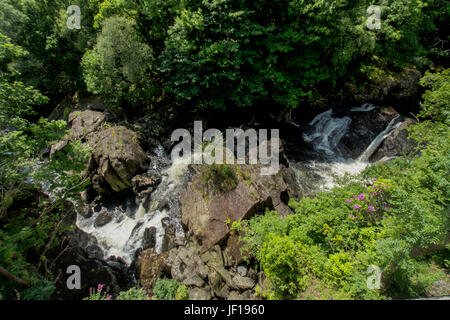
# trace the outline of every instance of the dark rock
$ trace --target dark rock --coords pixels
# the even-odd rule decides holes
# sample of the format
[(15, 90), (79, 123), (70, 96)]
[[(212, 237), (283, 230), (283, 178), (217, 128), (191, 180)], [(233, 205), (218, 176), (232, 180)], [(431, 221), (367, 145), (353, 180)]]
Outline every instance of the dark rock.
[(161, 181), (161, 177), (160, 177), (155, 174), (148, 173), (144, 173), (136, 176), (132, 178), (131, 183), (135, 194), (140, 196), (143, 197), (148, 194), (155, 190), (157, 186)]
[(110, 212), (106, 211), (103, 211), (105, 212), (100, 213), (95, 220), (94, 227), (98, 228), (103, 226), (107, 224), (112, 221), (113, 218)]
[(409, 133), (407, 129), (410, 125), (417, 122), (409, 117), (408, 119), (404, 120), (400, 126), (394, 130), (394, 132), (384, 140), (380, 147), (372, 157), (371, 160), (373, 161), (377, 161), (385, 157), (389, 158), (394, 157), (405, 155), (413, 152), (417, 146), (417, 143), (413, 140), (409, 138)]
[(144, 231), (143, 243), (142, 246), (143, 250), (145, 250), (151, 248), (155, 248), (156, 242), (156, 228), (152, 226), (153, 227), (147, 228)]
[(158, 254), (152, 249), (148, 249), (141, 253), (136, 264), (136, 273), (138, 276), (140, 285), (144, 288), (150, 290), (153, 288), (157, 280), (166, 272), (168, 267), (167, 262), (168, 256), (168, 252), (160, 254)]

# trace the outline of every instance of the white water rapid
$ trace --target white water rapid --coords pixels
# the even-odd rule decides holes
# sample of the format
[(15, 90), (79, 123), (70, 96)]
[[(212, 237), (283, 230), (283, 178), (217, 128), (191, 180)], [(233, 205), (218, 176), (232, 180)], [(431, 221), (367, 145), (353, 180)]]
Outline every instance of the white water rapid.
[[(159, 254), (162, 250), (162, 245), (164, 234), (164, 229), (161, 220), (165, 218), (169, 218), (172, 225), (175, 225), (176, 236), (183, 236), (182, 228), (179, 222), (180, 216), (178, 201), (178, 194), (185, 185), (187, 181), (187, 176), (188, 164), (181, 161), (174, 161), (170, 166), (162, 171), (162, 179), (156, 190), (151, 193), (151, 201), (147, 212), (141, 203), (136, 210), (129, 209), (133, 207), (131, 201), (121, 206), (113, 208), (102, 207), (100, 211), (95, 213), (89, 218), (78, 215), (77, 222), (77, 226), (84, 231), (94, 236), (97, 240), (99, 245), (103, 250), (105, 259), (111, 256), (121, 257), (129, 265), (133, 260), (134, 254), (142, 246), (145, 236), (146, 229), (153, 227), (156, 229), (156, 242), (155, 249)], [(106, 211), (113, 217), (112, 221), (100, 227), (95, 227), (95, 221), (99, 215)], [(160, 147), (155, 153), (159, 153), (158, 158), (165, 157)], [(156, 168), (149, 168), (150, 172)]]

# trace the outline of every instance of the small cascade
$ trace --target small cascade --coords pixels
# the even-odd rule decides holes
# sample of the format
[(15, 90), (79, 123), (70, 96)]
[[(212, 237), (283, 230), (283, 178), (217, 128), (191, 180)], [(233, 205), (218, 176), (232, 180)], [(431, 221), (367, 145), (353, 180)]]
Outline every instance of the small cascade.
[(399, 115), (398, 115), (390, 121), (390, 122), (384, 131), (381, 132), (370, 144), (365, 151), (361, 154), (357, 160), (357, 161), (362, 162), (367, 162), (380, 145), (388, 136), (392, 134), (397, 127), (401, 125), (401, 122), (396, 123), (396, 122), (399, 117)]
[(312, 131), (303, 135), (304, 139), (312, 144), (313, 148), (317, 151), (322, 152), (329, 156), (336, 155), (336, 149), (341, 139), (346, 133), (351, 122), (351, 118), (347, 117), (339, 118), (335, 118), (332, 116), (333, 110), (329, 108), (329, 110), (318, 115), (308, 124), (314, 127)]
[[(155, 249), (158, 253), (162, 252), (164, 233), (165, 232), (162, 220), (168, 220), (175, 228), (176, 236), (183, 236), (183, 231), (180, 222), (181, 216), (178, 201), (178, 197), (179, 193), (188, 181), (188, 163), (176, 159), (170, 166), (160, 171), (162, 178), (160, 183), (151, 195), (151, 202), (147, 211), (142, 204), (134, 211), (132, 201), (113, 208), (102, 207), (100, 211), (95, 213), (89, 218), (78, 215), (77, 222), (77, 226), (84, 231), (94, 236), (97, 240), (99, 245), (103, 250), (105, 259), (111, 256), (119, 257), (129, 264), (133, 261), (135, 252), (142, 247), (149, 230), (152, 229), (155, 243)], [(147, 171), (152, 172), (158, 171), (157, 164), (166, 163), (170, 162), (165, 154), (159, 147), (155, 152), (157, 159), (152, 159), (152, 164)], [(102, 214), (107, 214), (112, 217), (111, 221), (100, 227), (95, 227), (95, 220)]]

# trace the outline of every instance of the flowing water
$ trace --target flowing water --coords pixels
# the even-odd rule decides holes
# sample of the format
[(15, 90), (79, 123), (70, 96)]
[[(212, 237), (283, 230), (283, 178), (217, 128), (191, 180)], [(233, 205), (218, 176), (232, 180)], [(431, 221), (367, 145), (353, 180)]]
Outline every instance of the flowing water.
[[(188, 164), (180, 159), (171, 163), (163, 148), (159, 147), (154, 152), (148, 172), (161, 174), (162, 178), (161, 182), (152, 193), (148, 211), (141, 203), (136, 210), (136, 206), (131, 199), (119, 206), (103, 207), (89, 218), (78, 215), (77, 222), (78, 227), (96, 238), (104, 253), (105, 258), (112, 256), (120, 257), (130, 264), (133, 260), (136, 251), (142, 248), (146, 232), (150, 228), (156, 229), (155, 240), (155, 250), (161, 253), (164, 234), (163, 219), (168, 219), (175, 229), (177, 236), (182, 236), (183, 232), (180, 222), (181, 215), (178, 201), (179, 195), (190, 179)], [(388, 135), (400, 124), (395, 117), (386, 128), (374, 139), (363, 153), (356, 160), (344, 157), (341, 151), (340, 144), (342, 137), (349, 131), (352, 120), (350, 116), (334, 117), (332, 108), (316, 116), (309, 124), (310, 129), (303, 134), (303, 139), (313, 147), (311, 151), (301, 150), (305, 155), (305, 161), (290, 162), (290, 166), (295, 170), (298, 184), (306, 196), (321, 190), (328, 190), (335, 185), (335, 178), (340, 177), (347, 173), (356, 174), (365, 169), (371, 156)], [(95, 227), (95, 221), (99, 215), (106, 212), (112, 217), (112, 221), (101, 227)], [(357, 117), (357, 113), (370, 111), (378, 107), (368, 104), (351, 110)]]
[[(147, 211), (141, 203), (137, 209), (133, 210), (134, 204), (130, 201), (123, 205), (111, 208), (102, 207), (100, 211), (94, 214), (89, 218), (78, 215), (77, 222), (77, 226), (84, 231), (94, 236), (97, 240), (99, 245), (103, 250), (105, 258), (112, 256), (120, 257), (130, 264), (134, 257), (135, 252), (142, 247), (145, 231), (152, 227), (156, 228), (156, 243), (155, 248), (157, 252), (161, 253), (164, 234), (164, 230), (162, 220), (169, 217), (170, 222), (175, 228), (176, 236), (183, 236), (183, 231), (179, 221), (181, 216), (178, 201), (178, 197), (179, 193), (188, 181), (188, 164), (177, 159), (161, 172), (162, 180), (155, 190), (151, 195), (151, 202)], [(151, 172), (157, 172), (162, 169), (158, 167), (157, 162), (168, 164), (170, 162), (165, 154), (163, 149), (160, 147), (153, 152), (157, 155), (151, 160), (152, 165), (148, 171)], [(101, 227), (94, 227), (96, 218), (106, 210), (113, 217), (112, 221)]]
[[(296, 172), (298, 184), (303, 191), (305, 195), (311, 195), (318, 191), (324, 191), (332, 189), (335, 185), (336, 178), (342, 177), (347, 174), (354, 175), (358, 174), (364, 170), (369, 164), (369, 159), (381, 144), (402, 122), (397, 122), (399, 116), (392, 119), (385, 129), (375, 138), (358, 158), (354, 159), (343, 156), (339, 146), (342, 138), (348, 131), (352, 122), (350, 116), (338, 117), (334, 117), (332, 108), (315, 117), (309, 124), (310, 130), (303, 134), (303, 139), (311, 145), (314, 151), (309, 154), (310, 159), (290, 164)], [(357, 115), (358, 112), (367, 112), (375, 109), (378, 107), (371, 104), (365, 104), (360, 107), (349, 109)]]

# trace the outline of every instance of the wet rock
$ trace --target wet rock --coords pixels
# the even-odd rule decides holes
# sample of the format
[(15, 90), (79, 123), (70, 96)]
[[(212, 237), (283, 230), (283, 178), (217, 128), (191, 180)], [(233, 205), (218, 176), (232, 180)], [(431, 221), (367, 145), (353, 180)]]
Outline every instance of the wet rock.
[(192, 289), (188, 289), (189, 295), (191, 300), (210, 300), (212, 297), (211, 293), (209, 290), (201, 288), (190, 288)]
[(91, 208), (87, 205), (85, 205), (81, 207), (78, 212), (79, 212), (79, 214), (85, 218), (90, 218), (92, 216), (93, 212)]
[(409, 138), (409, 133), (407, 128), (417, 122), (409, 117), (408, 119), (404, 120), (400, 126), (395, 129), (393, 133), (384, 140), (380, 147), (372, 157), (371, 160), (373, 161), (377, 161), (385, 157), (388, 158), (395, 157), (403, 155), (408, 154), (414, 151), (417, 143)]
[(112, 221), (113, 218), (111, 213), (107, 211), (103, 211), (105, 212), (100, 213), (95, 220), (94, 225), (94, 227), (98, 228), (103, 226), (107, 224)]
[(153, 227), (146, 228), (144, 231), (143, 241), (142, 248), (144, 250), (152, 248), (155, 248), (156, 242), (156, 228), (152, 226)]
[[(64, 251), (58, 253), (58, 258), (52, 268), (54, 274), (61, 274), (56, 283), (56, 289), (53, 298), (55, 299), (80, 300), (89, 295), (89, 288), (95, 287), (99, 284), (105, 284), (104, 291), (112, 295), (118, 294), (121, 291), (126, 290), (133, 285), (133, 279), (131, 274), (129, 274), (125, 264), (117, 260), (104, 261), (102, 251), (97, 244), (97, 240), (93, 237), (82, 231), (77, 228), (67, 235), (69, 243), (64, 246)], [(67, 276), (65, 272), (70, 265), (76, 265), (80, 267), (81, 275), (81, 290), (69, 290), (66, 284)]]
[(370, 144), (387, 126), (392, 119), (399, 116), (398, 112), (392, 108), (385, 107), (381, 108), (377, 108), (373, 110), (365, 112), (352, 112), (348, 115), (353, 119), (346, 134), (341, 138), (340, 145), (341, 151), (345, 156), (356, 159), (363, 153)]
[(161, 179), (158, 175), (149, 173), (145, 173), (136, 176), (132, 178), (131, 182), (133, 189), (134, 193), (142, 198), (154, 191), (157, 186), (161, 181)]
[(154, 286), (156, 282), (164, 273), (167, 269), (167, 265), (168, 253), (157, 254), (153, 249), (147, 249), (141, 253), (137, 261), (136, 266), (136, 272), (138, 276), (140, 284), (146, 289), (151, 290)]
[(162, 241), (162, 251), (164, 252), (169, 250), (175, 247), (175, 227), (170, 220), (170, 218), (163, 218), (161, 221), (164, 231), (164, 235)]

